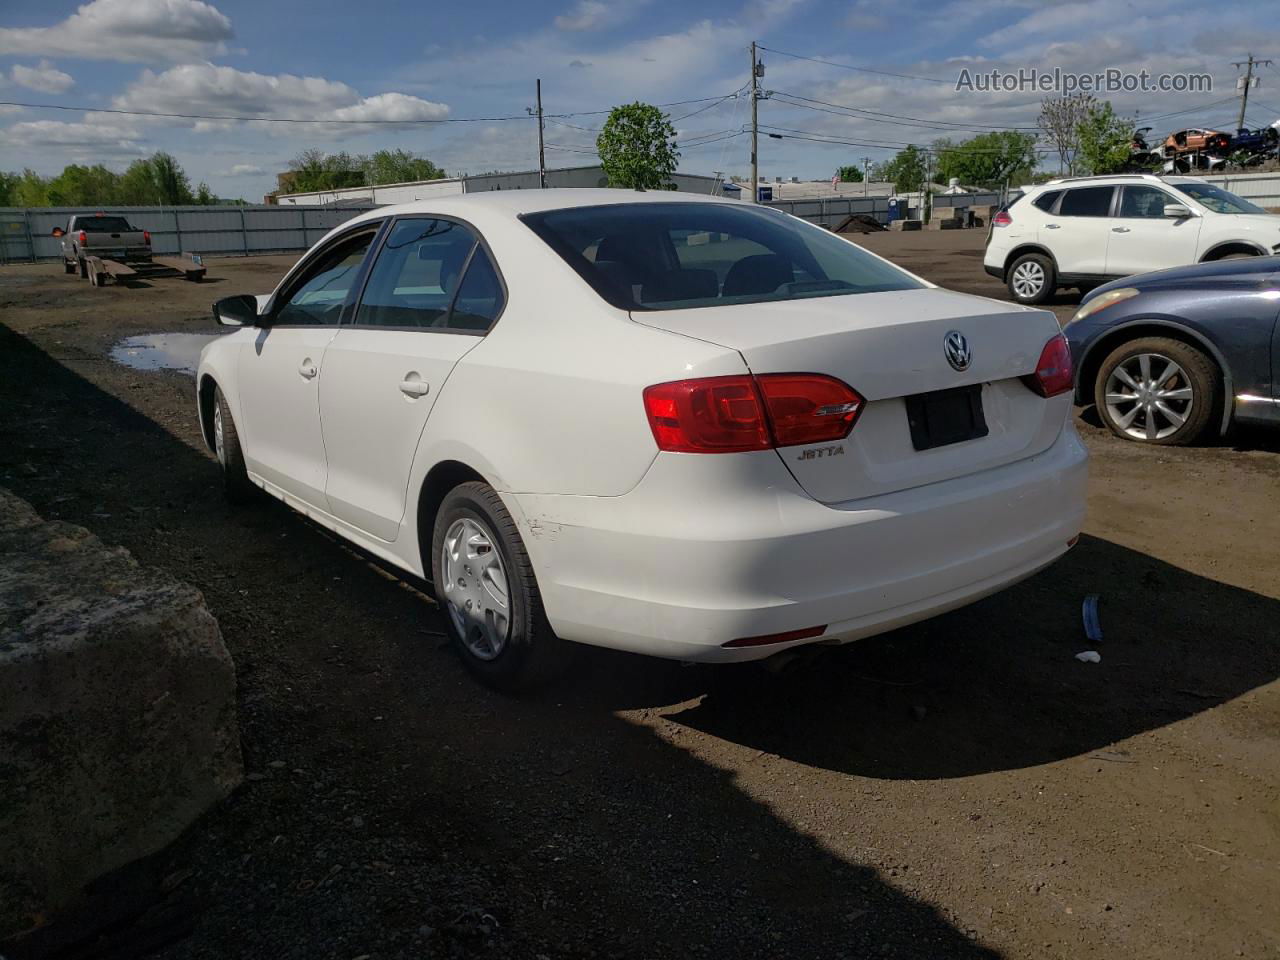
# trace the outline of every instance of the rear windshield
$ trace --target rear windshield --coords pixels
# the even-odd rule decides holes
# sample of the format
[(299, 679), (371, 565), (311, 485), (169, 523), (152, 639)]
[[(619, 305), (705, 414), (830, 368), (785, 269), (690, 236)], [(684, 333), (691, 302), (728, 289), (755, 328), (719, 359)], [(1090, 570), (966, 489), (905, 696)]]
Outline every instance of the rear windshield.
[(113, 233), (134, 231), (133, 227), (122, 217), (106, 216), (98, 217), (77, 217), (75, 221), (75, 229), (90, 232), (98, 232)]
[(612, 305), (627, 310), (665, 310), (914, 289), (925, 286), (906, 273), (822, 229), (769, 209), (727, 203), (661, 202), (580, 207), (524, 215), (522, 219)]

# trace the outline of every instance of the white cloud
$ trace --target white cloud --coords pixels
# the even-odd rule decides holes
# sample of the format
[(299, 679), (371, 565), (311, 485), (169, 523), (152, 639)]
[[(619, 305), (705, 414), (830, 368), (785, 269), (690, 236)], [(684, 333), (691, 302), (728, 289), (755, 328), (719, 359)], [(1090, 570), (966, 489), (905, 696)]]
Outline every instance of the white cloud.
[(229, 177), (237, 177), (260, 176), (265, 173), (264, 167), (252, 164), (239, 163), (231, 166), (230, 170), (221, 175)]
[(567, 13), (555, 17), (554, 24), (559, 30), (574, 31), (582, 31), (595, 29), (603, 25), (608, 17), (610, 10), (609, 5), (599, 0), (578, 0), (574, 7)]
[[(204, 63), (175, 66), (158, 74), (148, 69), (122, 94), (113, 99), (115, 109), (187, 114), (254, 116), (279, 119), (304, 119), (321, 118), (341, 122), (310, 125), (299, 128), (334, 135), (363, 133), (390, 123), (445, 119), (449, 113), (449, 106), (394, 91), (364, 98), (347, 84), (318, 77), (302, 77), (289, 74), (268, 75)], [(231, 124), (214, 119), (195, 123), (196, 132), (224, 129)], [(295, 127), (281, 124), (272, 127)]]
[(11, 71), (12, 81), (16, 84), (40, 92), (52, 94), (64, 93), (72, 88), (76, 82), (72, 76), (58, 69), (48, 60), (41, 60), (38, 66), (33, 68), (21, 65), (14, 65)]
[(17, 122), (4, 130), (5, 140), (14, 145), (40, 150), (54, 149), (65, 155), (111, 158), (140, 156), (146, 152), (141, 145), (139, 132), (134, 128), (117, 123), (107, 124), (92, 122), (67, 122), (47, 120)]
[(54, 26), (33, 28), (0, 28), (0, 54), (65, 56), (93, 60), (174, 62), (225, 53), (227, 41), (233, 36), (230, 19), (210, 4), (197, 0), (91, 0), (66, 19)]

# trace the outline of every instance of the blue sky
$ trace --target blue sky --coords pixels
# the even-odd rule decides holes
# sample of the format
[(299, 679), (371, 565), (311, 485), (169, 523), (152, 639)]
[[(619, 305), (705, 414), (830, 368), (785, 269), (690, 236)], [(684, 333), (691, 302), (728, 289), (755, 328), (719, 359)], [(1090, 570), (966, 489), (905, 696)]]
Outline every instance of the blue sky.
[[(1119, 113), (1152, 117), (1157, 134), (1192, 125), (1234, 126), (1235, 66), (1246, 52), (1280, 61), (1280, 30), (1266, 5), (1248, 0), (1132, 2), (1120, 0), (948, 0), (939, 4), (908, 0), (712, 0), (700, 3), (590, 0), (437, 4), (399, 0), (209, 0), (96, 0), (82, 4), (51, 1), (0, 8), (0, 100), (77, 107), (70, 111), (0, 106), (0, 170), (30, 166), (48, 174), (71, 162), (103, 162), (120, 170), (133, 158), (162, 148), (176, 155), (194, 181), (205, 180), (220, 195), (258, 200), (290, 158), (309, 146), (360, 153), (391, 146), (424, 153), (452, 173), (536, 168), (536, 128), (529, 120), (438, 123), (385, 122), (521, 116), (533, 101), (534, 79), (541, 77), (547, 114), (574, 114), (547, 122), (548, 166), (589, 164), (600, 111), (629, 100), (698, 102), (673, 107), (685, 172), (745, 174), (749, 169), (746, 98), (731, 96), (747, 82), (749, 43), (862, 68), (943, 80), (933, 82), (841, 68), (766, 51), (763, 87), (778, 94), (760, 104), (760, 121), (785, 139), (761, 139), (761, 173), (826, 179), (840, 163), (887, 159), (900, 146), (1002, 126), (1033, 127), (1041, 94), (1032, 92), (972, 93), (953, 89), (960, 70), (1055, 68), (1085, 73), (1106, 69), (1205, 72), (1215, 80), (1212, 93), (1109, 94)], [(1280, 120), (1280, 70), (1264, 67), (1248, 113), (1254, 126)], [(344, 120), (315, 125), (154, 118), (95, 112), (93, 108), (191, 114)], [(859, 144), (815, 143), (811, 135)]]

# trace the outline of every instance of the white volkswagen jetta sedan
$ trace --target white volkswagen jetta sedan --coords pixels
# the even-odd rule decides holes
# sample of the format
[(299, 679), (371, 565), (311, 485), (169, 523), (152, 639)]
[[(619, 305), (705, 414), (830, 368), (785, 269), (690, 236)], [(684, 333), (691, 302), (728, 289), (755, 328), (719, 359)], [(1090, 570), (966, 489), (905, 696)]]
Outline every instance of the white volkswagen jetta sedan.
[(941, 613), (993, 593), (1047, 566), (1075, 543), (1084, 515), (1086, 453), (1071, 423), (1071, 360), (1053, 314), (942, 290), (815, 226), (766, 208), (684, 194), (589, 190), (505, 191), (378, 208), (342, 225), (314, 246), (268, 296), (228, 297), (214, 305), (219, 322), (243, 328), (206, 346), (197, 372), (199, 417), (234, 500), (260, 488), (394, 565), (431, 580), (456, 647), (472, 671), (494, 686), (514, 689), (550, 675), (574, 641), (693, 661), (735, 661), (765, 657), (798, 644), (847, 642)]

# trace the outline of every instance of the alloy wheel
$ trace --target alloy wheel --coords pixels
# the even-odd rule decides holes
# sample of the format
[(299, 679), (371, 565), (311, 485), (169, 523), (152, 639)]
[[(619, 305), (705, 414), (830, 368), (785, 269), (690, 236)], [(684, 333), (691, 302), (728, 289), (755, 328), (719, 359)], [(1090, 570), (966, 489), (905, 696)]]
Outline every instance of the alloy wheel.
[(463, 517), (451, 524), (443, 540), (441, 559), (443, 590), (448, 614), (468, 650), (480, 660), (490, 661), (496, 659), (506, 647), (510, 630), (510, 600), (506, 568), (492, 535), (477, 518)]
[(1164, 439), (1177, 432), (1188, 420), (1196, 401), (1192, 383), (1181, 366), (1169, 357), (1153, 353), (1141, 353), (1125, 359), (1112, 370), (1105, 383), (1105, 402), (1108, 414), (1114, 424), (1128, 436), (1136, 440), (1149, 441)]

